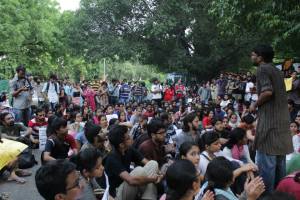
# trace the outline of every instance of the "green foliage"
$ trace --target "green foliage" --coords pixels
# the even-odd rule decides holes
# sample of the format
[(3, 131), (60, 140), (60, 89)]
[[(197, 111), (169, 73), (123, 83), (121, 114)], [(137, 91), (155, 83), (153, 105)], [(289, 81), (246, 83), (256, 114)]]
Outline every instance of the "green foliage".
[(103, 77), (103, 59), (106, 58), (107, 64), (106, 75), (110, 78), (123, 78), (139, 80), (148, 80), (155, 76), (164, 78), (163, 73), (174, 71), (188, 73), (190, 77), (196, 77), (202, 79), (209, 79), (224, 70), (239, 71), (250, 67), (249, 54), (252, 47), (258, 43), (270, 43), (275, 47), (278, 58), (300, 56), (300, 5), (298, 0), (283, 1), (279, 0), (188, 0), (170, 0), (166, 1), (158, 0), (81, 0), (80, 10), (74, 12), (66, 11), (62, 13), (58, 10), (58, 4), (53, 0), (11, 0), (1, 2), (0, 7), (0, 78), (10, 78), (14, 72), (14, 67), (21, 63), (26, 65), (33, 74), (47, 76), (51, 73), (55, 73), (62, 77), (67, 76), (77, 81), (83, 77), (92, 80), (95, 76)]

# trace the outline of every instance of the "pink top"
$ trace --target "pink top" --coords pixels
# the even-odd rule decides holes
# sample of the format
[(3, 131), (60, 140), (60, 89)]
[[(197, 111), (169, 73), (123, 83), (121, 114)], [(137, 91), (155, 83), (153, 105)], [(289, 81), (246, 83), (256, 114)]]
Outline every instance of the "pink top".
[(88, 102), (88, 106), (89, 104), (91, 109), (93, 112), (96, 110), (96, 106), (95, 99), (94, 99), (96, 94), (92, 89), (88, 88), (85, 91), (84, 89), (83, 95), (87, 101)]

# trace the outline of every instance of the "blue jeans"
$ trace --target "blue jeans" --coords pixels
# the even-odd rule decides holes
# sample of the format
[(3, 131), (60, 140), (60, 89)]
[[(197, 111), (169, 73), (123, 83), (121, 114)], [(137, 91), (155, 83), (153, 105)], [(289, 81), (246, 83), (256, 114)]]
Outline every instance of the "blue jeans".
[(129, 100), (129, 98), (119, 98), (119, 103), (126, 105), (128, 104)]
[(266, 193), (271, 193), (274, 189), (278, 183), (286, 174), (286, 157), (281, 155), (269, 155), (265, 153), (258, 151), (256, 153), (256, 163), (259, 169), (259, 173), (261, 177), (262, 177), (266, 187)]
[(28, 124), (29, 120), (31, 120), (31, 108), (29, 107), (30, 108), (22, 109), (18, 109), (14, 108), (15, 120), (17, 122), (22, 122), (26, 127)]
[(143, 99), (143, 96), (134, 96), (134, 100), (138, 103), (141, 103)]

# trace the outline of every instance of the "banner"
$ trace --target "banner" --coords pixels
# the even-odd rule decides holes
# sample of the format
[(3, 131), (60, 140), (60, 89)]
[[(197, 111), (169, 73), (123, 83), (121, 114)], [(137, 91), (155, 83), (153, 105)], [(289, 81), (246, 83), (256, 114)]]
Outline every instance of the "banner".
[(44, 127), (40, 127), (39, 130), (39, 149), (40, 151), (44, 151), (45, 149), (47, 139), (46, 128)]

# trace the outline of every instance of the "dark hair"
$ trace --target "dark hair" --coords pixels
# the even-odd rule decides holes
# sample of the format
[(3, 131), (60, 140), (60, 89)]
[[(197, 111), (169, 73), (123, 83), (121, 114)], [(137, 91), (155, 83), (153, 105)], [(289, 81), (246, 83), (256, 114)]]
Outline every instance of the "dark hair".
[(70, 117), (71, 123), (74, 123), (76, 119), (77, 114), (81, 114), (81, 113), (77, 111), (73, 111), (73, 113), (72, 111)]
[(45, 112), (45, 110), (43, 108), (39, 107), (37, 107), (35, 111), (35, 113), (36, 115), (41, 112)]
[(0, 124), (3, 125), (4, 120), (5, 122), (5, 117), (10, 114), (11, 116), (12, 114), (8, 112), (4, 112), (0, 114)]
[(255, 120), (255, 118), (250, 114), (247, 115), (242, 118), (242, 122), (244, 122), (249, 125), (253, 123)]
[(127, 117), (126, 112), (123, 111), (119, 112), (118, 118), (121, 123), (121, 117), (120, 119), (122, 113), (123, 114), (125, 115), (125, 123), (127, 121)]
[(70, 161), (76, 164), (76, 168), (82, 173), (84, 169), (88, 171), (88, 172), (92, 172), (92, 171), (95, 167), (97, 164), (97, 160), (102, 157), (101, 153), (98, 149), (94, 148), (88, 148), (81, 151), (76, 155), (72, 157), (71, 157)]
[(223, 189), (228, 186), (228, 185), (233, 179), (233, 173), (234, 169), (230, 161), (225, 158), (221, 156), (222, 157), (217, 157), (210, 161), (207, 167), (206, 175), (205, 175), (208, 182), (208, 186), (207, 186), (206, 190), (214, 191), (215, 188), (222, 189)]
[(25, 73), (26, 69), (24, 65), (20, 65), (16, 68), (16, 72), (23, 71), (24, 71)]
[(35, 177), (36, 186), (38, 191), (43, 198), (47, 200), (51, 200), (55, 199), (55, 195), (61, 193), (65, 194), (67, 192), (66, 190), (67, 182), (67, 178), (70, 173), (76, 170), (76, 166), (72, 163), (66, 160), (54, 160), (56, 161), (51, 161), (47, 162), (47, 164), (41, 166), (37, 171)]
[(162, 121), (170, 119), (169, 118), (169, 114), (166, 112), (160, 114), (160, 118)]
[(192, 122), (197, 116), (195, 112), (191, 112), (193, 113), (190, 113), (186, 116), (184, 117), (183, 122), (183, 126), (182, 130), (185, 132), (191, 131), (190, 130), (189, 123), (193, 123)]
[(111, 128), (111, 126), (115, 125), (115, 123), (119, 120), (116, 118), (112, 118), (109, 122), (109, 126), (107, 127)]
[(294, 107), (295, 106), (295, 102), (291, 99), (288, 99), (288, 104), (289, 104)]
[(245, 138), (246, 132), (244, 129), (240, 128), (236, 128), (234, 129), (233, 129), (229, 135), (229, 140), (226, 142), (225, 146), (229, 148), (230, 149), (232, 149), (233, 146), (237, 144), (240, 140), (243, 140), (244, 136)]
[(296, 198), (292, 195), (288, 193), (279, 191), (274, 191), (274, 192), (264, 197), (263, 200), (296, 200)]
[(294, 177), (294, 181), (298, 183), (300, 183), (300, 171), (296, 173)]
[(269, 63), (272, 62), (272, 61), (274, 57), (274, 52), (273, 48), (269, 45), (259, 45), (255, 47), (252, 51), (257, 54), (257, 55), (262, 57), (264, 61), (265, 62)]
[(84, 134), (86, 137), (87, 141), (91, 144), (93, 144), (96, 136), (98, 135), (101, 130), (101, 127), (98, 125), (93, 124), (92, 122), (88, 121), (85, 125), (84, 130)]
[(182, 143), (179, 148), (179, 158), (183, 157), (181, 156), (186, 156), (187, 153), (191, 150), (193, 146), (197, 146), (198, 148), (198, 146), (195, 142), (191, 142), (187, 141), (183, 143)]
[(150, 138), (151, 138), (151, 134), (157, 134), (157, 132), (161, 129), (166, 129), (165, 125), (163, 123), (160, 119), (156, 118), (155, 118), (151, 120), (147, 126), (147, 132)]
[(53, 133), (57, 133), (55, 132), (61, 128), (61, 127), (65, 127), (67, 126), (67, 122), (64, 118), (60, 117), (56, 117), (51, 124), (51, 128)]
[(220, 118), (219, 117), (212, 119), (212, 122), (211, 122), (213, 126), (215, 126), (217, 122), (222, 122), (224, 121)]
[(53, 115), (48, 118), (48, 123), (46, 131), (47, 137), (48, 137), (53, 133), (53, 129), (52, 124), (55, 118), (56, 120), (57, 116), (55, 115)]
[(208, 146), (215, 142), (220, 138), (218, 134), (218, 133), (211, 131), (212, 132), (207, 132), (203, 134), (200, 138), (198, 142), (199, 143), (199, 147), (201, 152), (204, 151), (205, 151), (206, 147), (207, 144)]
[(186, 194), (187, 191), (192, 188), (192, 186), (193, 182), (197, 180), (197, 171), (194, 165), (191, 161), (187, 160), (176, 160), (167, 170), (166, 175), (166, 179), (167, 185), (168, 187), (166, 200), (172, 200), (179, 199)]
[(108, 136), (110, 144), (116, 149), (118, 149), (120, 144), (124, 142), (125, 138), (125, 134), (128, 132), (128, 128), (126, 126), (122, 125), (116, 125), (112, 127), (109, 132)]
[(52, 79), (57, 80), (57, 76), (54, 74), (50, 74), (49, 78)]
[(299, 125), (296, 121), (293, 121), (289, 123), (292, 124), (296, 124), (296, 125), (299, 129)]

